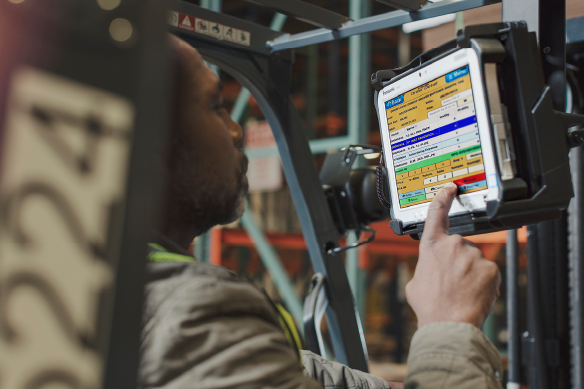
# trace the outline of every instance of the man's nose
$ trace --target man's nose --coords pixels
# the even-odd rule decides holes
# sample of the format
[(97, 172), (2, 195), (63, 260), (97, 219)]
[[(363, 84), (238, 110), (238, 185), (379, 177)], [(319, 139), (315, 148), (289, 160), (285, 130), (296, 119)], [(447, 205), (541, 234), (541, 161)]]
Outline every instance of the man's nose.
[(242, 146), (243, 138), (243, 131), (241, 126), (236, 122), (231, 119), (230, 118), (229, 130), (235, 146), (238, 147)]

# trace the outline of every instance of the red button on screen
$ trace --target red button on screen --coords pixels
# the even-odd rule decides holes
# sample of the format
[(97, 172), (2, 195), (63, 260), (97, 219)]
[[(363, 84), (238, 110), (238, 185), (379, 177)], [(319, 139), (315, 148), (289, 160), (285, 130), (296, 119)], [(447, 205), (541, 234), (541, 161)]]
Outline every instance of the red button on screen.
[(485, 173), (481, 173), (476, 175), (467, 177), (457, 180), (453, 182), (458, 186), (459, 186), (476, 182), (481, 181), (486, 179), (486, 177)]

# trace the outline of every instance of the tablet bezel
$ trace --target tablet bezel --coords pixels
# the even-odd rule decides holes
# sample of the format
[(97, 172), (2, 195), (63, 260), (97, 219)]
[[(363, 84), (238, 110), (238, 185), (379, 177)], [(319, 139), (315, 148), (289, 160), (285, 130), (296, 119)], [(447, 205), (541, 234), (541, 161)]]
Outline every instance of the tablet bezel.
[(486, 201), (498, 199), (499, 193), (494, 151), (492, 144), (490, 125), (488, 119), (486, 96), (483, 85), (478, 58), (473, 49), (460, 49), (434, 62), (411, 71), (412, 72), (385, 86), (378, 94), (378, 112), (386, 167), (388, 172), (387, 177), (392, 200), (392, 219), (401, 221), (405, 225), (413, 223), (418, 223), (425, 220), (430, 202), (416, 205), (401, 209), (399, 204), (396, 181), (394, 170), (390, 144), (388, 124), (385, 109), (385, 102), (424, 84), (447, 74), (464, 66), (468, 65), (481, 145), (488, 189), (457, 196), (449, 212), (449, 216), (486, 210)]

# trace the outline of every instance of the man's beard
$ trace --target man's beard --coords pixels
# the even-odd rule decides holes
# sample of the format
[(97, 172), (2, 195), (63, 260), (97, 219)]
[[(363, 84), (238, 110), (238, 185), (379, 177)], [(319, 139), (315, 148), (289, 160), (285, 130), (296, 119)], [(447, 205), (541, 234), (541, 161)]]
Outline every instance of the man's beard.
[(234, 175), (235, 180), (227, 180), (212, 176), (206, 169), (205, 163), (201, 163), (193, 152), (185, 147), (178, 146), (172, 155), (171, 190), (169, 209), (171, 219), (177, 221), (186, 228), (192, 230), (197, 235), (205, 232), (214, 226), (228, 224), (240, 218), (246, 210), (247, 202), (248, 185), (245, 176), (248, 165), (248, 159), (244, 154)]

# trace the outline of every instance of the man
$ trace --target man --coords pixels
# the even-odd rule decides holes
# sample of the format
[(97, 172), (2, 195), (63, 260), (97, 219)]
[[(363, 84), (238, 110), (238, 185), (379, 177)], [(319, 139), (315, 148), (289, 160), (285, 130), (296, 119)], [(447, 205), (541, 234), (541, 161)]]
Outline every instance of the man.
[[(217, 77), (205, 64), (196, 50), (174, 37), (173, 42), (179, 61), (175, 122), (172, 131), (168, 174), (170, 178), (165, 221), (159, 244), (153, 246), (149, 268), (150, 279), (147, 286), (140, 377), (142, 388), (188, 389), (194, 388), (397, 388), (403, 384), (389, 384), (379, 378), (321, 358), (309, 352), (298, 353), (288, 342), (273, 305), (263, 293), (231, 272), (209, 264), (195, 263), (185, 250), (194, 237), (215, 225), (228, 223), (240, 217), (245, 205), (247, 160), (239, 147), (242, 140), (242, 128), (232, 121), (222, 105), (220, 84)], [(448, 211), (456, 193), (456, 185), (448, 184), (435, 198), (431, 205), (421, 245), (418, 267), (406, 290), (408, 300), (417, 315), (419, 328), (411, 344), (406, 388), (497, 388), (501, 368), (497, 350), (482, 334), (479, 329), (498, 296), (499, 274), (496, 265), (485, 260), (477, 248), (459, 236), (448, 236)], [(169, 251), (184, 253), (177, 256)]]

